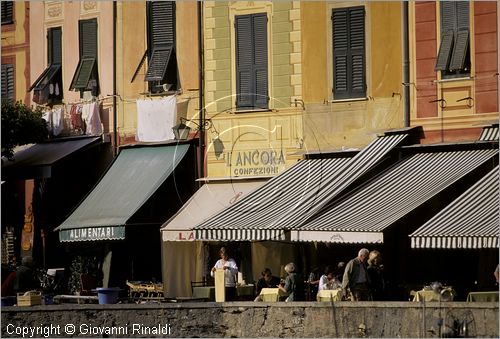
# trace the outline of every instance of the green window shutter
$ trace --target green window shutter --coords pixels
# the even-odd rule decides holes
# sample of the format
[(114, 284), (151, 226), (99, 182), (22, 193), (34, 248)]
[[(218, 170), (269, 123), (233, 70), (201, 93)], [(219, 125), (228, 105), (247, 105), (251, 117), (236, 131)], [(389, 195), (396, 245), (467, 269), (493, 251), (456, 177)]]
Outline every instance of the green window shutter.
[(12, 1), (1, 1), (1, 24), (9, 24), (13, 23), (14, 2)]
[(332, 22), (333, 52), (333, 93), (335, 99), (344, 99), (349, 97), (348, 80), (348, 9), (337, 9), (332, 11)]
[(350, 98), (366, 97), (365, 64), (365, 16), (364, 7), (358, 7), (349, 9), (349, 23), (350, 27), (349, 34), (349, 46), (351, 59), (350, 62), (351, 67), (349, 76), (350, 80)]
[(460, 30), (465, 29), (469, 30), (469, 7), (470, 5), (468, 1), (457, 1), (455, 2), (456, 10), (455, 8), (456, 14), (456, 29)]
[(80, 54), (81, 58), (89, 57), (93, 58), (97, 58), (97, 53), (98, 49), (97, 44), (97, 19), (92, 19), (88, 20), (84, 20), (80, 21), (79, 37), (80, 39)]
[(468, 29), (463, 29), (458, 31), (456, 41), (454, 47), (453, 52), (450, 63), (449, 68), (452, 71), (456, 70), (460, 70), (464, 68), (465, 61), (467, 53), (467, 50), (469, 46), (469, 33)]
[(165, 75), (169, 60), (172, 53), (172, 46), (168, 47), (160, 48), (155, 48), (152, 52), (151, 56), (148, 62), (149, 67), (145, 77), (145, 81), (162, 81)]
[(255, 83), (253, 69), (253, 57), (254, 43), (252, 35), (252, 15), (240, 15), (235, 17), (236, 55), (236, 83), (237, 87), (236, 100), (236, 106), (239, 108), (249, 108), (253, 107), (253, 83)]
[(442, 34), (450, 30), (456, 30), (456, 6), (454, 1), (439, 1), (440, 7), (441, 30), (441, 34)]
[(441, 41), (437, 59), (435, 70), (439, 70), (443, 71), (447, 70), (448, 65), (451, 55), (453, 45), (454, 35), (454, 31), (448, 30), (441, 35)]
[(83, 58), (80, 62), (76, 74), (76, 78), (73, 79), (73, 88), (82, 90), (86, 89), (91, 76), (92, 75), (92, 71), (95, 66), (95, 58)]
[(62, 36), (61, 29), (62, 28), (58, 27), (49, 29), (48, 34), (48, 52), (49, 54), (48, 59), (50, 64), (62, 64), (62, 42), (61, 44)]
[(175, 42), (175, 1), (152, 1), (150, 5), (151, 44), (153, 48), (162, 45), (173, 45)]
[(2, 64), (1, 67), (1, 99), (4, 100), (14, 100), (14, 66), (11, 64)]
[(366, 96), (366, 71), (365, 48), (365, 16), (364, 7), (353, 7), (349, 8), (336, 9), (332, 11), (333, 64), (333, 93), (335, 99), (342, 99), (364, 97)]
[(254, 96), (254, 107), (263, 109), (268, 108), (268, 61), (267, 38), (267, 13), (262, 13), (260, 14), (254, 14), (252, 17), (253, 30), (254, 46), (254, 89), (255, 87)]

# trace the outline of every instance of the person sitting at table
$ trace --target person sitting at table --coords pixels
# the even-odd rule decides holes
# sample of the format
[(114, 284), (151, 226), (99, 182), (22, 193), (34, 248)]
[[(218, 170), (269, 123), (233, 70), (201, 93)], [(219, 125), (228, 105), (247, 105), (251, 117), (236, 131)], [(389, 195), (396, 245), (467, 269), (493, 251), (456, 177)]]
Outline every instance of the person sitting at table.
[(229, 258), (229, 253), (225, 247), (221, 247), (219, 252), (221, 259), (218, 260), (214, 266), (211, 271), (211, 276), (214, 277), (214, 272), (218, 269), (224, 269), (225, 299), (225, 301), (231, 301), (235, 300), (236, 296), (236, 283), (237, 279), (238, 269), (237, 265), (234, 259)]
[(257, 281), (256, 287), (257, 291), (257, 296), (254, 301), (259, 302), (263, 301), (263, 296), (262, 298), (261, 292), (262, 288), (276, 288), (277, 286), (280, 282), (280, 278), (273, 276), (271, 271), (269, 268), (265, 268), (262, 272), (261, 274), (261, 278)]
[(325, 273), (320, 277), (318, 289), (319, 291), (324, 290), (332, 290), (341, 287), (341, 286), (340, 282), (336, 279), (334, 274), (334, 270), (332, 266), (328, 265), (325, 269)]
[(294, 301), (304, 301), (304, 292), (303, 279), (296, 271), (296, 265), (292, 262), (287, 264), (284, 268), (288, 275), (287, 276), (284, 284), (277, 285), (282, 292), (289, 294), (285, 302)]

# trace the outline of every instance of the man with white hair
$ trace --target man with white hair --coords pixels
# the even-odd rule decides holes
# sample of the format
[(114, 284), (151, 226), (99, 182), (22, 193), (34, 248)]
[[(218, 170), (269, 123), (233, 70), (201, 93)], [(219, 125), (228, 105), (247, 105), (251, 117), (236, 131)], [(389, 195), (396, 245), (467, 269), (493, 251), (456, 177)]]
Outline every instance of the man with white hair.
[(370, 283), (370, 279), (367, 271), (366, 262), (369, 254), (369, 250), (363, 247), (358, 253), (357, 257), (349, 261), (345, 268), (342, 285), (344, 296), (347, 296), (348, 290), (350, 291), (350, 296), (352, 301), (368, 301), (372, 300), (369, 287)]

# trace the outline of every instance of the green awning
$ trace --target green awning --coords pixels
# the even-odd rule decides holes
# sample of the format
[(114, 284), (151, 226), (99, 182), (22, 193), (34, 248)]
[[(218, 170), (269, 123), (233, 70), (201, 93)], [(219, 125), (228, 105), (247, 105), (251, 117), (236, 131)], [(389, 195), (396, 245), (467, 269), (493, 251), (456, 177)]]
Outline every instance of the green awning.
[(187, 152), (189, 145), (172, 145), (168, 146), (157, 146), (137, 147), (122, 149), (117, 157), (106, 173), (95, 187), (73, 212), (56, 230), (60, 231), (59, 238), (61, 242), (105, 240), (117, 240), (125, 238), (125, 226), (127, 222), (171, 174)]

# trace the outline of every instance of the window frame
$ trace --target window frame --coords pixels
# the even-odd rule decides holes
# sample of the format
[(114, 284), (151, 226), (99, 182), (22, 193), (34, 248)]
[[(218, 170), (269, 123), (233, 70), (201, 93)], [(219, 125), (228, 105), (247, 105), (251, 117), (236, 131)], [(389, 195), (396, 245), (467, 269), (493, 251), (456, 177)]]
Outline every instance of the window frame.
[[(365, 6), (349, 6), (345, 7), (331, 7), (329, 13), (329, 20), (331, 27), (330, 33), (331, 33), (330, 41), (331, 45), (331, 87), (332, 97), (334, 101), (347, 100), (364, 100), (367, 98), (368, 86), (367, 61), (368, 48), (369, 50), (367, 35), (367, 11)], [(362, 48), (350, 46), (350, 42), (353, 40), (351, 26), (353, 22), (352, 14), (362, 15)], [(358, 60), (361, 56), (361, 79), (354, 79), (353, 74), (355, 70), (353, 65), (355, 64), (354, 57)], [(336, 42), (336, 37), (341, 33), (345, 33), (345, 48), (335, 48)], [(345, 17), (345, 32), (336, 32), (336, 29), (342, 29), (344, 26), (336, 26), (334, 21), (340, 19), (344, 11)], [(339, 74), (336, 70), (340, 68), (340, 58), (345, 57), (345, 74)], [(345, 78), (345, 85), (343, 89), (338, 88), (339, 78)], [(362, 89), (355, 88), (353, 84), (355, 80), (362, 83)], [(361, 10), (363, 14), (355, 12)], [(353, 39), (360, 39), (359, 35)], [(336, 45), (341, 44), (339, 40)]]
[[(235, 104), (236, 111), (269, 110), (270, 94), (270, 87), (269, 76), (270, 72), (269, 61), (269, 43), (268, 39), (269, 23), (268, 13), (264, 11), (246, 14), (238, 14), (234, 16), (234, 20), (235, 66), (235, 79), (236, 83), (235, 92), (236, 97)], [(251, 41), (250, 47), (251, 51), (245, 53), (241, 53), (239, 42), (239, 30), (244, 28), (239, 26), (239, 22), (249, 18), (249, 33), (243, 32), (251, 35), (246, 37), (245, 42)], [(240, 90), (242, 86), (242, 74), (248, 72), (248, 82), (247, 86), (250, 94), (245, 95), (241, 94)], [(240, 65), (240, 53), (245, 55), (247, 53), (251, 53), (251, 62), (246, 65)], [(260, 34), (260, 39), (259, 43), (265, 47), (265, 51), (260, 51), (260, 55), (256, 56), (256, 36)], [(256, 32), (256, 21), (265, 17), (265, 22), (257, 24), (264, 31)], [(265, 94), (259, 95), (258, 92), (259, 83), (258, 78), (260, 77), (260, 87), (265, 87)], [(257, 58), (262, 59), (259, 64), (256, 60)], [(259, 77), (258, 73), (262, 73)], [(265, 99), (261, 97), (265, 95)]]
[(441, 79), (466, 78), (471, 76), (471, 46), (470, 42), (471, 38), (470, 1), (447, 2), (439, 1), (439, 15), (440, 21), (439, 25), (440, 39), (440, 44), (436, 59), (435, 71), (440, 71)]
[[(83, 93), (86, 91), (91, 91), (93, 96), (98, 96), (100, 92), (98, 69), (98, 49), (99, 45), (98, 40), (99, 35), (98, 32), (98, 23), (97, 18), (90, 18), (92, 19), (79, 20), (79, 42), (80, 58), (77, 66), (69, 89), (71, 90), (80, 91), (80, 97), (83, 97)], [(93, 66), (89, 69), (84, 67), (90, 60)], [(80, 83), (82, 77), (89, 80)], [(95, 32), (89, 31), (93, 29), (95, 26)], [(92, 40), (91, 39), (95, 40), (95, 44)], [(85, 71), (87, 73), (81, 74)]]
[[(62, 103), (63, 97), (62, 66), (62, 27), (58, 26), (59, 27), (52, 27), (47, 29), (47, 54), (48, 66), (35, 81), (28, 90), (28, 92), (34, 90), (33, 101), (42, 104), (48, 103), (51, 104), (57, 104)], [(50, 93), (50, 87), (51, 83), (54, 87), (52, 88), (53, 93)], [(55, 86), (57, 86), (58, 90), (56, 90)]]

